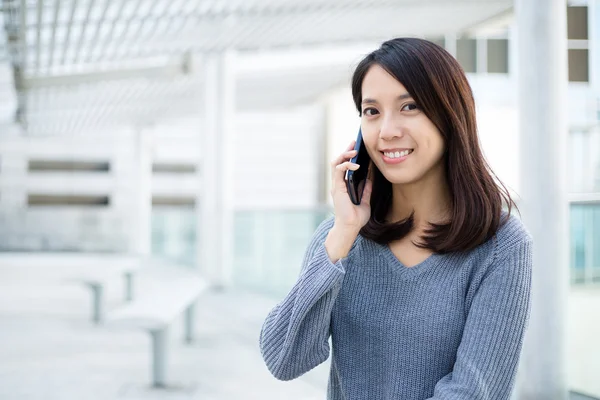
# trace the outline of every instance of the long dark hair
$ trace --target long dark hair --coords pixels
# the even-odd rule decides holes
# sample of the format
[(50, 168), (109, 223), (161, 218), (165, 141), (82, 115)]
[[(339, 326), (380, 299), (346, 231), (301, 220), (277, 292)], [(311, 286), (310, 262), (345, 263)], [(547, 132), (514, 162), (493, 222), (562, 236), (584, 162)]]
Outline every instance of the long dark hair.
[[(451, 197), (451, 207), (449, 220), (442, 223), (430, 223), (417, 246), (430, 249), (438, 253), (470, 250), (491, 238), (502, 224), (502, 206), (506, 205), (509, 213), (515, 204), (506, 188), (493, 172), (485, 159), (481, 150), (477, 132), (475, 106), (472, 91), (463, 70), (457, 61), (443, 48), (426, 40), (414, 38), (398, 38), (384, 42), (380, 48), (367, 55), (357, 66), (352, 79), (352, 92), (357, 111), (361, 114), (362, 82), (369, 68), (377, 63), (403, 85), (425, 114), (442, 134), (446, 148), (444, 155), (445, 171)], [(386, 244), (404, 237), (413, 229), (413, 213), (405, 220), (394, 223), (387, 223), (386, 218), (392, 202), (392, 185), (372, 163), (373, 190), (371, 200), (371, 218), (361, 231), (362, 236), (382, 244)]]

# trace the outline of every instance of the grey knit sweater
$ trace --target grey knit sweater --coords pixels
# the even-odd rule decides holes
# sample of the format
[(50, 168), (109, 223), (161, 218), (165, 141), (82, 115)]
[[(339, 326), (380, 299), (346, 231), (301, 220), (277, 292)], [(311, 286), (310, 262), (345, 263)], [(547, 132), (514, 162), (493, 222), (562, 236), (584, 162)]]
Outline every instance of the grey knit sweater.
[(279, 380), (295, 379), (329, 358), (331, 337), (332, 357), (327, 399), (334, 400), (499, 400), (510, 398), (530, 309), (530, 293), (532, 262), (532, 240), (518, 218), (511, 216), (493, 238), (469, 252), (433, 255), (418, 265), (408, 268), (397, 259), (389, 248), (359, 236), (347, 257), (333, 264), (329, 259), (324, 246), (324, 241), (333, 224), (333, 219), (326, 220), (320, 225), (307, 249), (300, 276), (288, 295), (268, 315), (260, 333), (260, 348), (268, 369)]

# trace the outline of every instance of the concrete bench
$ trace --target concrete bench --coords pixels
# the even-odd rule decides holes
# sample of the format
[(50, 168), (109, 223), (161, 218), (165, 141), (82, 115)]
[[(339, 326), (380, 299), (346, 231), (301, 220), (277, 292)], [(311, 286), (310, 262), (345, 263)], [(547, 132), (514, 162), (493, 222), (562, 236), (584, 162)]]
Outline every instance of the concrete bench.
[(94, 262), (86, 265), (82, 265), (67, 281), (83, 284), (91, 290), (92, 296), (92, 321), (98, 324), (103, 321), (105, 312), (105, 296), (106, 288), (112, 283), (118, 279), (124, 279), (125, 293), (124, 297), (125, 301), (129, 302), (133, 300), (133, 284), (134, 276), (139, 270), (142, 264), (142, 260), (131, 259), (120, 262), (106, 263)]
[(74, 283), (83, 284), (91, 289), (92, 295), (92, 318), (97, 324), (103, 319), (106, 288), (112, 283), (119, 279), (125, 279), (125, 299), (129, 301), (133, 298), (133, 284), (134, 276), (143, 263), (142, 259), (136, 255), (128, 253), (56, 252), (5, 252), (0, 254), (0, 267), (5, 266), (13, 268), (11, 275), (21, 275), (25, 278), (40, 280), (47, 283), (54, 282), (59, 284)]
[(176, 266), (144, 267), (144, 288), (140, 290), (135, 300), (116, 310), (109, 312), (106, 319), (106, 326), (110, 328), (144, 330), (150, 334), (152, 350), (152, 385), (158, 388), (166, 386), (167, 353), (168, 333), (169, 327), (176, 318), (184, 315), (184, 328), (185, 340), (188, 344), (194, 340), (194, 328), (195, 304), (198, 297), (208, 289), (208, 284), (194, 272)]

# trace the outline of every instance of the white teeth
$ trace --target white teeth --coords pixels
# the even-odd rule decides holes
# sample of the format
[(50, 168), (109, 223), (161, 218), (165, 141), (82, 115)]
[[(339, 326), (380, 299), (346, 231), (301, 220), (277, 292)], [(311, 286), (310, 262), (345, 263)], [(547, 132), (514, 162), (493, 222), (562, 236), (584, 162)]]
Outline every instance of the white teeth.
[(404, 151), (388, 152), (384, 152), (384, 155), (389, 158), (398, 158), (406, 156), (411, 153), (412, 153), (412, 150), (402, 150)]

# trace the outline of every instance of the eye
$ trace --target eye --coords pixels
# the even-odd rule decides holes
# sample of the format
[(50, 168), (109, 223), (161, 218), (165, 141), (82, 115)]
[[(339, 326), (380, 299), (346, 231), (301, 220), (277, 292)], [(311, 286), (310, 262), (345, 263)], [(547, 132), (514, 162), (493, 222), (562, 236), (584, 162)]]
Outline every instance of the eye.
[(371, 107), (364, 109), (362, 113), (363, 115), (370, 116), (376, 115), (379, 112), (374, 108)]
[(416, 103), (409, 103), (405, 105), (404, 105), (401, 110), (404, 111), (411, 111), (418, 110), (419, 108)]

